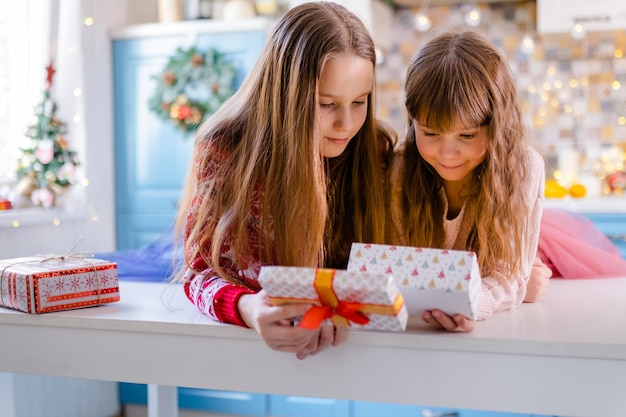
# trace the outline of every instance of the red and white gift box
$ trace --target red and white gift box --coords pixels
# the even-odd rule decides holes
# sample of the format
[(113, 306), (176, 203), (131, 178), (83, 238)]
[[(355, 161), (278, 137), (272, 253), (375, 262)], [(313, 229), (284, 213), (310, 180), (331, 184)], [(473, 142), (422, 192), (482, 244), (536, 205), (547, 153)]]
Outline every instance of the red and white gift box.
[(356, 328), (389, 331), (402, 331), (406, 329), (408, 315), (403, 298), (392, 276), (384, 273), (372, 273), (350, 272), (343, 270), (277, 266), (263, 266), (257, 279), (270, 298), (271, 302), (276, 305), (291, 303), (308, 303), (313, 305), (301, 319), (300, 326), (312, 329), (318, 328), (324, 320), (329, 319), (337, 326), (350, 326)]
[(29, 313), (44, 313), (81, 308), (120, 301), (117, 266), (114, 262), (79, 256), (60, 257), (35, 256), (29, 257), (0, 260), (0, 306), (10, 308)]
[(392, 274), (404, 297), (409, 315), (421, 315), (424, 310), (439, 309), (450, 315), (459, 313), (471, 319), (476, 319), (481, 280), (476, 253), (468, 251), (450, 250), (374, 244), (353, 243), (351, 249), (347, 270), (355, 272), (382, 273)]

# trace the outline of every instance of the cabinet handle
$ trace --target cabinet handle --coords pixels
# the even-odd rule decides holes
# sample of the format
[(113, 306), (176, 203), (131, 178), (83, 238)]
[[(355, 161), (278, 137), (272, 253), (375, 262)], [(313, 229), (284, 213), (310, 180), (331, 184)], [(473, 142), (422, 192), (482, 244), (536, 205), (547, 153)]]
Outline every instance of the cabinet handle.
[(458, 417), (459, 415), (458, 413), (453, 411), (435, 412), (431, 410), (427, 409), (425, 409), (421, 411), (421, 416), (424, 417)]

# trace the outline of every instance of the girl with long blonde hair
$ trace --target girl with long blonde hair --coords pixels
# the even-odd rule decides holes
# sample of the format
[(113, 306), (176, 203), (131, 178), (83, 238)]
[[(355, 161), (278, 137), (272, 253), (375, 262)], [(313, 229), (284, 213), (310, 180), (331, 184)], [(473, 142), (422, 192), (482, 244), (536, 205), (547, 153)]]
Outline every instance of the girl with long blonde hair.
[(292, 326), (293, 320), (305, 312), (309, 305), (272, 306), (258, 284), (257, 275), (262, 265), (321, 267), (346, 267), (351, 241), (384, 242), (385, 222), (384, 178), (393, 148), (394, 137), (374, 120), (375, 56), (374, 45), (368, 31), (355, 15), (336, 3), (310, 2), (291, 9), (277, 23), (255, 66), (236, 93), (198, 129), (192, 170), (178, 220), (179, 227), (183, 230), (186, 261), (182, 274), (186, 295), (204, 313), (219, 321), (255, 328), (270, 348), (296, 353), (300, 359), (346, 340), (346, 330), (327, 325), (315, 331)]
[[(397, 234), (392, 238), (395, 243), (413, 246), (475, 251), (482, 276), (482, 290), (478, 308), (478, 319), (483, 319), (495, 312), (515, 307), (524, 302), (532, 270), (542, 292), (551, 273), (536, 257), (544, 194), (544, 164), (542, 158), (529, 145), (515, 80), (505, 58), (490, 41), (474, 31), (444, 32), (426, 42), (411, 61), (407, 73), (405, 88), (409, 126), (405, 143), (394, 164), (394, 185), (392, 212)], [(449, 316), (439, 310), (425, 311), (422, 320), (452, 330), (472, 330), (475, 322), (458, 314)]]

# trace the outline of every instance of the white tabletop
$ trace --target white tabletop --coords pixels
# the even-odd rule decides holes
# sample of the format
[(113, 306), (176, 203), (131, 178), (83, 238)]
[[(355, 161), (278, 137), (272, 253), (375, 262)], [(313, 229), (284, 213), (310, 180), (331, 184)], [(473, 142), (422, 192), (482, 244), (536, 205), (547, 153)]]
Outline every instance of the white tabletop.
[(191, 387), (437, 406), (569, 416), (624, 416), (626, 409), (626, 277), (600, 280), (554, 280), (546, 297), (540, 304), (525, 304), (514, 310), (497, 314), (479, 323), (472, 333), (462, 334), (433, 331), (413, 322), (405, 333), (386, 333), (370, 331), (352, 331), (347, 343), (300, 362), (291, 354), (273, 351), (266, 347), (253, 330), (217, 323), (199, 313), (186, 299), (180, 287), (163, 284), (121, 282), (121, 302), (93, 308), (40, 315), (33, 315), (0, 308), (0, 371)]

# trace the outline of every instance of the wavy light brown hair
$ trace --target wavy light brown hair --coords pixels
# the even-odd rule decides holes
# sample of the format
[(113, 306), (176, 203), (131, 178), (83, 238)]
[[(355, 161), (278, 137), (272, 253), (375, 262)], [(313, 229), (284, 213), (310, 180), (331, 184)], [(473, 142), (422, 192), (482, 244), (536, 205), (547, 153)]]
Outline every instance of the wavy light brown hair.
[[(346, 266), (351, 241), (383, 242), (385, 234), (384, 174), (391, 157), (394, 138), (375, 121), (373, 92), (368, 98), (368, 111), (365, 123), (340, 156), (330, 159), (321, 157), (322, 135), (318, 122), (318, 87), (323, 66), (327, 60), (349, 54), (369, 60), (375, 68), (374, 44), (367, 29), (353, 13), (336, 3), (312, 2), (290, 9), (276, 25), (255, 66), (236, 93), (200, 127), (196, 137), (197, 144), (209, 142), (214, 148), (226, 150), (227, 156), (206, 195), (192, 224), (185, 224), (197, 173), (205, 172), (212, 156), (197, 152), (208, 146), (196, 146), (194, 173), (190, 174), (178, 221), (178, 229), (184, 228), (189, 233), (184, 247), (188, 262), (199, 255), (226, 279), (233, 280), (219, 266), (220, 249), (228, 238), (240, 260), (255, 254), (263, 264), (340, 267)], [(248, 226), (255, 189), (261, 192), (261, 236), (258, 248), (250, 248)]]
[(411, 60), (407, 73), (405, 88), (409, 127), (403, 152), (399, 156), (399, 223), (403, 228), (403, 240), (411, 246), (442, 247), (445, 236), (443, 220), (444, 206), (440, 193), (443, 184), (440, 176), (420, 155), (417, 149), (413, 120), (440, 132), (450, 132), (458, 119), (467, 127), (486, 126), (488, 139), (486, 159), (474, 170), (472, 182), (467, 190), (466, 216), (474, 220), (465, 249), (477, 252), (482, 275), (487, 275), (497, 270), (508, 273), (520, 270), (530, 208), (524, 199), (523, 182), (528, 173), (527, 148), (527, 133), (519, 100), (516, 81), (505, 58), (488, 39), (475, 32), (467, 31), (441, 33), (426, 43)]

